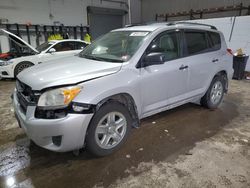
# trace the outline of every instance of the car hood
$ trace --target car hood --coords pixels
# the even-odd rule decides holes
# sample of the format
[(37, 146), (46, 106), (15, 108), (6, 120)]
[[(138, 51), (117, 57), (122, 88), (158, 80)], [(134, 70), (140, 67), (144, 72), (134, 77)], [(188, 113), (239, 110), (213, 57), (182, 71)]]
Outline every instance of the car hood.
[(69, 85), (74, 84), (96, 78), (115, 73), (119, 71), (123, 63), (113, 63), (91, 60), (87, 59), (76, 56), (72, 56), (74, 57), (69, 57), (62, 59), (55, 60), (50, 62), (33, 66), (25, 70), (18, 74), (17, 78), (22, 82), (28, 85), (34, 90), (40, 90), (51, 87), (63, 85)]
[(17, 44), (17, 45), (21, 47), (25, 47), (25, 46), (29, 48), (36, 53), (39, 53), (35, 48), (22, 39), (16, 35), (10, 32), (3, 29), (0, 29), (0, 35), (3, 35), (7, 37), (12, 41)]

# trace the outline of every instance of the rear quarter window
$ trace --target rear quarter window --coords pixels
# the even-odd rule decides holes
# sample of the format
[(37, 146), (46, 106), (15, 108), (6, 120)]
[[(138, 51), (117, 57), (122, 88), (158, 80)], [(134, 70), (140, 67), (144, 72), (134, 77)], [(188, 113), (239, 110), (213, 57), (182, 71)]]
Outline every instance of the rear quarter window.
[(221, 38), (219, 33), (212, 32), (208, 32), (208, 34), (210, 42), (211, 50), (219, 50), (221, 47)]
[(84, 49), (87, 45), (86, 43), (80, 42), (75, 42), (75, 50), (80, 50)]
[(208, 51), (210, 47), (209, 48), (206, 32), (192, 31), (187, 31), (185, 32), (186, 44), (188, 55), (192, 55), (206, 52)]

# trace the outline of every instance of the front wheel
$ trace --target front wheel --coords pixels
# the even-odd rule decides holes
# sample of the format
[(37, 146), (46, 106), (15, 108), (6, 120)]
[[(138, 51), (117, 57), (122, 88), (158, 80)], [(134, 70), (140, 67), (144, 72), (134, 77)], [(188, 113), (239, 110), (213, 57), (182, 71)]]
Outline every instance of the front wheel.
[(202, 97), (201, 102), (202, 105), (210, 109), (215, 109), (219, 106), (222, 101), (225, 91), (225, 78), (224, 80), (222, 76), (216, 76), (212, 81), (209, 88), (204, 96)]
[(110, 102), (105, 104), (97, 111), (92, 120), (89, 126), (90, 126), (87, 133), (86, 142), (86, 147), (88, 151), (97, 156), (105, 156), (110, 154), (120, 148), (127, 138), (131, 129), (132, 119), (128, 110), (125, 106), (117, 102)]
[(16, 66), (14, 72), (14, 77), (16, 78), (17, 75), (25, 69), (34, 65), (30, 62), (26, 61), (25, 61), (23, 62), (22, 62), (17, 65)]

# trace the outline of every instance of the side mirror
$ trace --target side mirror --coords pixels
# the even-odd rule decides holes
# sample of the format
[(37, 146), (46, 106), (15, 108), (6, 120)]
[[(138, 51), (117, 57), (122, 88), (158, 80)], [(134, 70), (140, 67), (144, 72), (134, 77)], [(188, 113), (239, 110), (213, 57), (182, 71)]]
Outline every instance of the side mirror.
[(165, 60), (166, 62), (166, 58), (164, 54), (165, 53), (154, 52), (156, 53), (150, 53), (146, 55), (143, 62), (145, 67), (148, 66), (155, 65), (164, 64)]
[(54, 48), (50, 48), (48, 51), (48, 53), (52, 53), (56, 52), (56, 49)]

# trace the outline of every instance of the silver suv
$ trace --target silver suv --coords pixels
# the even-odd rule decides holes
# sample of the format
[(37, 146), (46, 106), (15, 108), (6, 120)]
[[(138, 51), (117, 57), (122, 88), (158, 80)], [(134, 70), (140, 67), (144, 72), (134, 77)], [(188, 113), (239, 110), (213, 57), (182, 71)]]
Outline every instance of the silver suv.
[(92, 43), (77, 56), (56, 60), (50, 63), (37, 65), (26, 70), (18, 75), (13, 100), (16, 116), (20, 126), (24, 129), (30, 139), (40, 146), (53, 151), (61, 152), (77, 150), (86, 146), (87, 150), (98, 156), (108, 155), (118, 149), (124, 143), (133, 127), (138, 127), (140, 119), (190, 102), (198, 102), (207, 108), (214, 109), (220, 104), (228, 87), (228, 81), (232, 76), (233, 72), (232, 63), (232, 57), (229, 53), (222, 33), (213, 26), (190, 23), (175, 22), (177, 23), (165, 23), (140, 26), (132, 26), (112, 31)]

